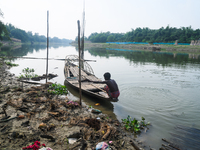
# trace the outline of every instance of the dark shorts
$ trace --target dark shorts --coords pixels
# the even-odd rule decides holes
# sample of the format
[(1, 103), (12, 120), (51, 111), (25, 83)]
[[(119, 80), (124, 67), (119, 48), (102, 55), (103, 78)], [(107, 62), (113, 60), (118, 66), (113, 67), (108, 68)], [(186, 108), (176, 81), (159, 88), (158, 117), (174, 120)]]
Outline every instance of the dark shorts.
[(114, 92), (110, 92), (110, 90), (108, 86), (106, 85), (104, 88), (104, 89), (108, 94), (110, 97), (114, 98), (118, 98), (120, 94), (120, 92), (118, 91)]

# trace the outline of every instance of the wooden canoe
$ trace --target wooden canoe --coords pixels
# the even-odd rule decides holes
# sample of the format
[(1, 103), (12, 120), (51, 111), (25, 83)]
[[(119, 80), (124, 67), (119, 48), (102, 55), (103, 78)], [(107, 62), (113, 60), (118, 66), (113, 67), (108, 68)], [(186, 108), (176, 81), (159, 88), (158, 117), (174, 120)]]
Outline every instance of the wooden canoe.
[[(108, 96), (106, 91), (103, 90), (105, 85), (107, 84), (99, 84), (91, 82), (88, 82), (87, 79), (91, 80), (92, 81), (101, 81), (100, 79), (95, 76), (91, 67), (87, 62), (81, 61), (82, 67), (85, 69), (81, 69), (81, 89), (83, 94), (86, 94), (94, 98), (98, 98), (97, 99), (109, 101), (116, 102), (119, 100), (117, 99), (113, 99)], [(78, 56), (74, 55), (70, 55), (65, 58), (65, 66), (64, 68), (65, 80), (69, 85), (78, 90), (79, 88), (79, 66), (77, 65), (78, 61)]]

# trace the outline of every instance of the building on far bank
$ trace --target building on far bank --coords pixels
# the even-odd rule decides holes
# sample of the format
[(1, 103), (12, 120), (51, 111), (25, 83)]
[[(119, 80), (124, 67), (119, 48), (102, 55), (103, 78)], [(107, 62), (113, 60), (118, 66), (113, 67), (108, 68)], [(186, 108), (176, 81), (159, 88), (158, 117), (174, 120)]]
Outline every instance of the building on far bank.
[(14, 38), (10, 38), (12, 42), (20, 42), (21, 44), (21, 40)]

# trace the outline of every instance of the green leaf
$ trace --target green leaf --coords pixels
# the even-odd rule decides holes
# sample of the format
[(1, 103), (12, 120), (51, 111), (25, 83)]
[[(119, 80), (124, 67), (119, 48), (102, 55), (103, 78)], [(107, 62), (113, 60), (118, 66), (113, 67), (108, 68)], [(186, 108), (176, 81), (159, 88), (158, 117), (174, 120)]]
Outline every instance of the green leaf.
[(143, 116), (142, 118), (143, 122), (145, 119)]
[(130, 126), (129, 125), (125, 125), (126, 130), (129, 130), (130, 128)]
[(135, 127), (134, 128), (135, 133), (136, 132), (140, 131), (140, 129)]
[(135, 124), (136, 129), (137, 128), (140, 128), (140, 125), (139, 124)]
[(134, 117), (133, 124), (137, 124), (138, 120), (137, 121)]

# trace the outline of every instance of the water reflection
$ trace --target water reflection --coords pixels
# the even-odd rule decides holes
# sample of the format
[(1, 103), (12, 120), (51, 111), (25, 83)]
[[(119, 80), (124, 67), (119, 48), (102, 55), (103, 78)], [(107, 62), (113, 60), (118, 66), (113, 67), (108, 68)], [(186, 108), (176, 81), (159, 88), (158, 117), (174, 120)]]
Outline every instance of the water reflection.
[[(36, 44), (32, 45), (28, 44), (21, 44), (23, 45), (13, 46), (15, 47), (11, 46), (7, 46), (1, 47), (0, 54), (0, 56), (27, 56), (28, 53), (32, 54), (35, 50), (35, 52), (39, 52), (41, 50), (46, 50), (47, 48), (46, 44)], [(52, 48), (57, 49), (62, 46), (62, 47), (66, 47), (70, 45), (68, 44), (50, 44), (49, 49)], [(14, 60), (16, 59), (11, 59)]]
[(192, 54), (180, 53), (174, 54), (170, 52), (153, 52), (133, 50), (118, 49), (114, 49), (106, 48), (108, 49), (102, 48), (91, 48), (86, 50), (92, 55), (95, 56), (105, 57), (107, 58), (115, 56), (123, 57), (127, 59), (131, 62), (138, 63), (144, 63), (146, 62), (151, 63), (155, 63), (158, 65), (162, 65), (163, 67), (167, 66), (171, 66), (171, 64), (186, 65), (184, 64), (190, 63), (194, 64), (196, 63), (200, 63), (200, 56), (198, 55)]

